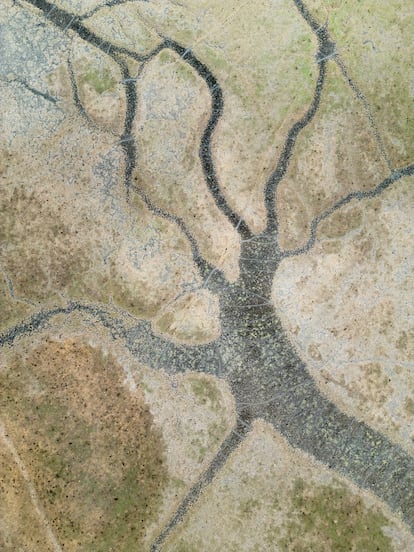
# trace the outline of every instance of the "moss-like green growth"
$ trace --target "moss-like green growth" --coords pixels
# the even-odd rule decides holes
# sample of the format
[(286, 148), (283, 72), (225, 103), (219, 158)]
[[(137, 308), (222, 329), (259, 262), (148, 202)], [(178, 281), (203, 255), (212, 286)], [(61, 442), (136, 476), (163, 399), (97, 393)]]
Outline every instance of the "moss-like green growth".
[(91, 68), (85, 73), (81, 77), (80, 82), (90, 84), (98, 94), (108, 91), (112, 91), (115, 89), (117, 82), (115, 78), (111, 74), (108, 68), (99, 69)]
[(180, 79), (194, 83), (196, 82), (196, 75), (195, 70), (190, 67), (185, 61), (180, 58), (175, 54), (165, 49), (161, 51), (159, 55), (159, 59), (162, 64), (173, 64), (173, 67), (176, 74)]
[(177, 76), (181, 79), (192, 83), (196, 83), (196, 76), (194, 71), (189, 65), (182, 61), (180, 61), (176, 63), (176, 68), (175, 68)]
[(209, 425), (208, 430), (208, 435), (210, 443), (210, 447), (214, 447), (218, 445), (223, 439), (227, 429), (227, 426), (223, 419), (223, 422), (220, 424), (216, 422)]
[[(412, 37), (414, 29), (413, 18), (409, 16), (409, 5), (401, 0), (391, 0), (387, 2), (379, 2), (375, 0), (330, 0), (323, 2), (316, 0), (308, 0), (307, 6), (321, 25), (328, 19), (330, 33), (338, 48), (351, 76), (361, 89), (370, 105), (385, 146), (394, 166), (409, 164), (414, 152), (414, 120), (412, 116), (413, 95), (412, 90), (412, 60), (414, 51)], [(384, 75), (386, 75), (386, 86), (384, 86)]]
[(284, 525), (285, 536), (278, 541), (279, 549), (283, 552), (308, 552), (312, 550), (320, 552), (346, 552), (350, 551), (371, 552), (389, 552), (393, 550), (391, 539), (383, 533), (383, 527), (388, 524), (387, 518), (378, 510), (374, 508), (368, 508), (358, 496), (354, 495), (339, 483), (331, 485), (322, 485), (318, 486), (307, 483), (301, 479), (297, 479), (290, 495), (290, 512)]
[(165, 49), (160, 52), (159, 57), (160, 62), (166, 64), (164, 63), (169, 63), (173, 61), (171, 53), (167, 50)]
[(157, 323), (158, 328), (161, 332), (166, 333), (170, 333), (172, 324), (173, 324), (174, 320), (174, 316), (172, 312), (167, 312), (162, 315), (162, 316), (158, 318)]
[(407, 398), (405, 401), (404, 406), (406, 413), (410, 416), (414, 416), (414, 400), (411, 398)]
[(190, 379), (191, 385), (191, 389), (200, 404), (207, 404), (208, 402), (213, 406), (217, 407), (220, 404), (221, 396), (220, 392), (216, 385), (208, 379), (199, 377), (195, 377)]

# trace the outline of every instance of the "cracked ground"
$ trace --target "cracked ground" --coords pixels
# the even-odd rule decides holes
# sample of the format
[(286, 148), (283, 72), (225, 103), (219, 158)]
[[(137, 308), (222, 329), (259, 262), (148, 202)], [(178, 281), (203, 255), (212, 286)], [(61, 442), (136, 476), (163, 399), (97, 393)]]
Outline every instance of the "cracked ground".
[(3, 0), (0, 12), (1, 145), (0, 154), (0, 549), (6, 551), (337, 552), (414, 551), (414, 65), (414, 12), (410, 0), (261, 0), (257, 2), (205, 0), (55, 0)]

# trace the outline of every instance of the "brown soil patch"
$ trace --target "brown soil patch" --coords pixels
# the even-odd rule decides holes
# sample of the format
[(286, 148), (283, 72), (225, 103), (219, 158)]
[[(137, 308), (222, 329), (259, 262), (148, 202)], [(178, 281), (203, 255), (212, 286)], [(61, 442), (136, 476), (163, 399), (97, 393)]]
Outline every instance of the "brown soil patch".
[(167, 479), (167, 471), (164, 464), (164, 445), (140, 390), (132, 392), (125, 387), (123, 370), (111, 357), (84, 343), (68, 339), (63, 342), (46, 340), (26, 357), (16, 354), (15, 359), (0, 376), (3, 391), (0, 406), (8, 431), (29, 473), (58, 541), (69, 551), (94, 550), (138, 550), (144, 536), (146, 524), (157, 515), (162, 491)]

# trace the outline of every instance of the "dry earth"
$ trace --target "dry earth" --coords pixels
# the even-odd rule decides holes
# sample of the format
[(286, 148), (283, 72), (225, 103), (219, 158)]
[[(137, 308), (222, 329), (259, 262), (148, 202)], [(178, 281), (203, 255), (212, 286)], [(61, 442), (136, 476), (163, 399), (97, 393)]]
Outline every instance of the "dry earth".
[[(10, 551), (143, 551), (200, 552), (204, 551), (359, 552), (414, 551), (414, 257), (413, 10), (409, 0), (391, 2), (316, 0), (204, 1), (3, 0), (0, 16), (0, 134), (0, 549)], [(285, 423), (281, 395), (295, 414)], [(314, 405), (324, 404), (325, 420)]]

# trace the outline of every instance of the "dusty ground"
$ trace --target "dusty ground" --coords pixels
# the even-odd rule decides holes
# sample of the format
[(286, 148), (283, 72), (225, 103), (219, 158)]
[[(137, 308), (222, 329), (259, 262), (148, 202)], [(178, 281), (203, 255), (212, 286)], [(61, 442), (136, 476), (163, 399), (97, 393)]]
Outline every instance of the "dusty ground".
[[(413, 551), (414, 441), (413, 204), (413, 20), (409, 1), (367, 2), (307, 0), (306, 6), (292, 0), (149, 2), (6, 0), (0, 14), (0, 101), (2, 110), (0, 168), (0, 549), (12, 551), (248, 551)], [(283, 432), (251, 414), (277, 400), (277, 380), (300, 362), (316, 384), (315, 393), (330, 400), (349, 440), (324, 463), (307, 453), (306, 435), (293, 447)], [(373, 490), (352, 462), (360, 443), (352, 441), (352, 428), (361, 422), (372, 441), (390, 450), (386, 467), (375, 473)], [(261, 380), (270, 358), (279, 358), (274, 380)], [(301, 403), (301, 414), (290, 422), (297, 427), (314, 415)], [(273, 337), (266, 334), (267, 320), (281, 320)], [(352, 467), (338, 469), (340, 453)], [(283, 340), (287, 348), (271, 356)]]

